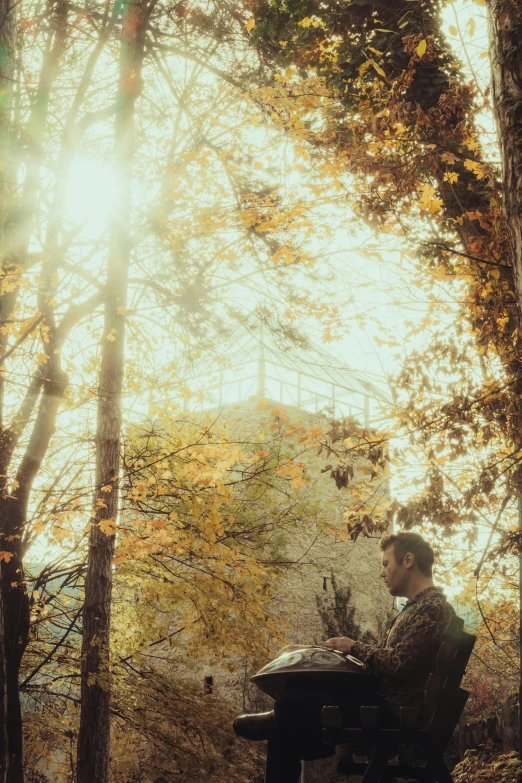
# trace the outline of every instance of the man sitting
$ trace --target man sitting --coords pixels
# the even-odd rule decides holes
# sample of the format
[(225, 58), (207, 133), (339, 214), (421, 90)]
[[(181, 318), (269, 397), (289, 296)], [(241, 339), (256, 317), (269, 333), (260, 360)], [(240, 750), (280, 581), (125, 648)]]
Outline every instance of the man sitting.
[[(300, 777), (301, 759), (310, 760), (333, 755), (334, 751), (321, 743), (321, 710), (324, 705), (339, 705), (346, 725), (358, 726), (359, 706), (372, 704), (380, 706), (381, 722), (389, 726), (397, 725), (400, 706), (422, 706), (424, 687), (430, 672), (434, 671), (436, 655), (448, 623), (455, 613), (440, 589), (433, 584), (432, 575), (434, 556), (430, 544), (416, 533), (405, 532), (383, 537), (380, 543), (382, 554), (382, 569), (380, 573), (391, 595), (408, 599), (405, 606), (392, 622), (382, 643), (374, 646), (343, 637), (334, 637), (320, 644), (356, 657), (380, 680), (379, 692), (374, 694), (358, 694), (319, 688), (289, 688), (276, 700), (272, 712), (240, 716), (233, 722), (236, 733), (248, 739), (268, 741), (265, 783), (296, 783)], [(301, 649), (311, 645), (289, 645), (278, 653)]]

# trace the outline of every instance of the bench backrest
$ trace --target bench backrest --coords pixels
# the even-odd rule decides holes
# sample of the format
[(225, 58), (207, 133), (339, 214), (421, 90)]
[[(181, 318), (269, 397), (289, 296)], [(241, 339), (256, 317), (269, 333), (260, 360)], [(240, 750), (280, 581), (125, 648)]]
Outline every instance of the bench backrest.
[(464, 621), (456, 616), (450, 620), (436, 658), (436, 670), (430, 675), (426, 684), (425, 697), (425, 724), (434, 746), (445, 747), (449, 741), (458, 722), (470, 694), (460, 686), (477, 637), (464, 631)]

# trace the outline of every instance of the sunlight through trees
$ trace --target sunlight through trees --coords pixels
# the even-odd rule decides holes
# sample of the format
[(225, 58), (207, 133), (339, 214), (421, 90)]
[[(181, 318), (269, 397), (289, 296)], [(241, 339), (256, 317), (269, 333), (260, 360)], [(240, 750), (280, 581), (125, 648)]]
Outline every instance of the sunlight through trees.
[[(476, 714), (518, 687), (519, 626), (518, 573), (522, 427), (522, 262), (520, 106), (522, 11), (508, 0), (394, 0), (386, 3), (301, 0), (132, 0), (0, 0), (0, 783), (146, 781), (178, 774), (188, 781), (252, 780), (259, 763), (225, 728), (234, 710), (219, 696), (202, 706), (188, 669), (155, 669), (148, 658), (159, 644), (224, 664), (259, 661), (288, 637), (275, 589), (290, 566), (289, 547), (307, 526), (346, 541), (377, 536), (392, 525), (429, 531), (441, 553), (440, 573), (480, 634), (470, 678)], [(230, 425), (224, 405), (208, 407), (195, 379), (228, 371), (244, 334), (262, 343), (265, 334), (284, 352), (323, 341), (342, 366), (360, 370), (389, 402), (370, 424), (351, 415), (336, 421), (335, 406), (318, 412), (322, 426), (303, 427), (278, 400), (256, 400), (264, 426), (247, 431)], [(344, 516), (339, 524), (314, 495), (321, 470), (342, 499)], [(149, 772), (126, 753), (127, 733), (143, 752)]]

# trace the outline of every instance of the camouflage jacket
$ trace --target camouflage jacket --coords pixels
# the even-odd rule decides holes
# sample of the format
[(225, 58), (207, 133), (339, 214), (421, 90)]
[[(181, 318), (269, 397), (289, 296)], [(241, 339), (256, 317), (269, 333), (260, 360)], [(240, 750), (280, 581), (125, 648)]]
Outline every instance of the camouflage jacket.
[(381, 679), (381, 693), (397, 713), (401, 706), (422, 706), (424, 688), (430, 672), (435, 671), (435, 660), (438, 649), (449, 621), (456, 614), (439, 587), (428, 587), (410, 600), (392, 622), (382, 643), (376, 647), (356, 641), (350, 653), (366, 664), (368, 670)]

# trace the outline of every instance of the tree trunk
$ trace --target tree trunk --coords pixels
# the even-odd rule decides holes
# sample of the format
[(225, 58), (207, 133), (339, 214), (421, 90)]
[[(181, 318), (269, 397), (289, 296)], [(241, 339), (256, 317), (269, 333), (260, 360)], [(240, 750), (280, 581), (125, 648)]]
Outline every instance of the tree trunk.
[(8, 764), (8, 747), (7, 724), (8, 705), (7, 694), (7, 674), (5, 650), (5, 636), (3, 612), (3, 601), (1, 600), (2, 574), (0, 568), (0, 783), (6, 783)]
[(29, 598), (24, 580), (23, 561), (23, 533), (27, 518), (27, 508), (33, 482), (39, 470), (55, 429), (56, 418), (68, 382), (66, 374), (60, 369), (60, 355), (53, 355), (49, 361), (49, 376), (45, 379), (35, 420), (28, 443), (16, 474), (18, 491), (0, 498), (0, 525), (5, 537), (2, 546), (7, 557), (2, 564), (2, 595), (6, 664), (6, 679), (8, 714), (6, 723), (7, 727), (9, 759), (6, 783), (23, 783), (23, 731), (19, 684), (19, 674), (22, 658), (29, 639), (30, 621), (30, 609)]
[(5, 240), (6, 226), (13, 193), (12, 159), (13, 153), (11, 148), (12, 126), (13, 97), (16, 69), (16, 43), (17, 27), (16, 4), (9, 0), (0, 0), (0, 50), (2, 54), (0, 61), (0, 157), (3, 167), (0, 173), (0, 253), (2, 257), (5, 251)]
[[(2, 55), (0, 59), (0, 160), (3, 164), (3, 168), (0, 172), (0, 264), (3, 265), (5, 257), (9, 252), (9, 242), (14, 178), (12, 168), (13, 153), (12, 146), (12, 128), (13, 94), (16, 81), (16, 47), (17, 21), (16, 4), (9, 0), (0, 0), (0, 51)], [(11, 689), (8, 684), (12, 678), (6, 655), (6, 629), (4, 604), (3, 600), (5, 577), (0, 566), (0, 783), (4, 783), (8, 780), (9, 760), (10, 750), (15, 757), (14, 764), (16, 768), (16, 741), (13, 748), (9, 747), (8, 727), (13, 728), (21, 744), (21, 726), (13, 726), (13, 720), (9, 721), (10, 707), (13, 718)], [(16, 682), (16, 695), (19, 686)]]
[(77, 783), (107, 783), (109, 775), (110, 729), (110, 652), (109, 647), (112, 582), (112, 565), (115, 537), (115, 525), (118, 512), (121, 429), (121, 396), (124, 372), (125, 311), (126, 306), (130, 253), (130, 223), (132, 170), (134, 150), (134, 110), (141, 83), (141, 66), (143, 57), (145, 16), (143, 4), (139, 2), (127, 6), (122, 22), (119, 83), (115, 124), (115, 157), (118, 180), (118, 199), (112, 215), (111, 238), (108, 257), (103, 339), (97, 407), (96, 462), (96, 485), (91, 523), (83, 616), (80, 728), (78, 742)]
[[(29, 599), (23, 581), (22, 561), (18, 553), (7, 563), (2, 563), (2, 598), (4, 617), (6, 665), (6, 687), (7, 703), (6, 728), (8, 740), (8, 767), (6, 779), (7, 783), (24, 783), (23, 763), (23, 729), (19, 685), (19, 673), (22, 657), (26, 647), (29, 635), (29, 618), (30, 614)], [(17, 519), (18, 515), (14, 509), (7, 509), (8, 513), (14, 511), (13, 517)], [(15, 523), (16, 529), (21, 529), (22, 525)], [(4, 500), (3, 505), (8, 505)]]
[(522, 7), (517, 0), (490, 0), (488, 17), (492, 80), (493, 105), (496, 117), (501, 155), (503, 194), (503, 207), (507, 222), (513, 253), (515, 292), (520, 312), (522, 315)]

